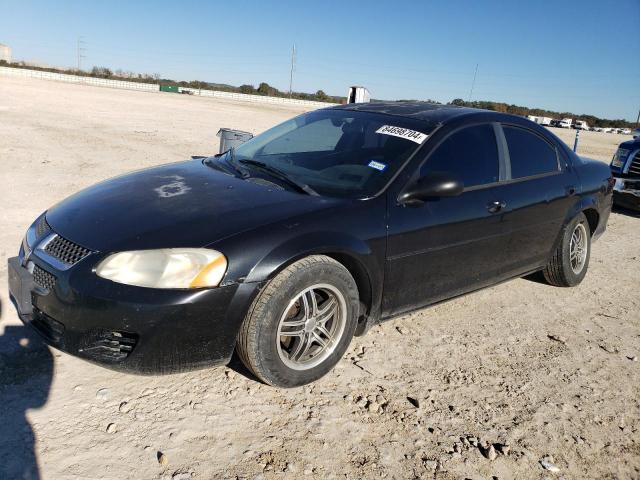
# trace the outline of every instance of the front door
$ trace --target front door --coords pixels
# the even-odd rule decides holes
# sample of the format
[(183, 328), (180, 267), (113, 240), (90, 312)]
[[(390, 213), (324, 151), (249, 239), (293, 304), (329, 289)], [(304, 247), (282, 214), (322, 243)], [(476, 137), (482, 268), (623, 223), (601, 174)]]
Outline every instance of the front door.
[(392, 315), (473, 290), (489, 283), (503, 267), (501, 253), (508, 243), (502, 223), (505, 210), (497, 188), (504, 175), (495, 134), (497, 126), (488, 123), (465, 127), (452, 132), (429, 154), (416, 176), (423, 176), (433, 172), (446, 172), (454, 174), (463, 181), (466, 190), (459, 196), (434, 199), (417, 206), (399, 205), (395, 195), (389, 196), (389, 230), (384, 291), (383, 315)]

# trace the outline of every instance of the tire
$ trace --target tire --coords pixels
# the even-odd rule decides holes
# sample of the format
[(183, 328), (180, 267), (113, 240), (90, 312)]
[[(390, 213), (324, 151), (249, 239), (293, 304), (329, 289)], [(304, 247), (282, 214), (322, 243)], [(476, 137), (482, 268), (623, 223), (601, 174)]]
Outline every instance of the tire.
[(236, 349), (241, 360), (248, 369), (263, 382), (273, 386), (288, 388), (300, 386), (317, 380), (329, 372), (341, 358), (347, 349), (356, 329), (359, 310), (359, 297), (356, 283), (347, 269), (340, 263), (326, 256), (314, 255), (299, 260), (287, 267), (272, 279), (254, 301), (241, 326), (238, 336)]
[[(589, 263), (591, 248), (591, 234), (589, 224), (584, 214), (580, 213), (566, 226), (562, 234), (562, 239), (551, 259), (543, 271), (544, 277), (549, 284), (560, 287), (572, 287), (581, 283), (586, 274)], [(572, 245), (572, 237), (575, 241), (574, 234), (582, 237), (583, 246), (582, 249), (583, 254), (577, 254), (575, 249)], [(576, 254), (572, 262), (572, 248), (574, 248), (573, 253)], [(579, 256), (582, 262), (577, 262)]]

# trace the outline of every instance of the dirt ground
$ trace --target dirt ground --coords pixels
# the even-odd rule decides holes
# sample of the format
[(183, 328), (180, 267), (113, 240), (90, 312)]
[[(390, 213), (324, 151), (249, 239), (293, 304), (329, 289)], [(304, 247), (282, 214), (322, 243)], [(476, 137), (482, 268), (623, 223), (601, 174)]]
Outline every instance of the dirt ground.
[[(593, 247), (589, 273), (579, 288), (555, 288), (533, 280), (519, 279), (375, 326), (366, 336), (355, 339), (344, 359), (331, 374), (312, 386), (280, 391), (246, 378), (238, 365), (162, 377), (141, 377), (112, 372), (43, 346), (33, 334), (21, 327), (7, 293), (6, 257), (15, 255), (27, 225), (43, 210), (79, 189), (109, 177), (140, 168), (216, 152), (218, 127), (233, 127), (258, 132), (301, 111), (296, 108), (256, 105), (171, 94), (145, 93), (0, 77), (0, 165), (2, 176), (0, 241), (2, 314), (0, 324), (0, 478), (13, 479), (26, 470), (47, 479), (160, 479), (435, 478), (439, 479), (640, 478), (640, 218), (627, 212), (613, 212), (607, 232)], [(582, 134), (580, 153), (608, 162), (623, 136), (589, 132)], [(490, 460), (476, 444), (496, 443), (496, 459)], [(575, 131), (555, 130), (572, 146)]]

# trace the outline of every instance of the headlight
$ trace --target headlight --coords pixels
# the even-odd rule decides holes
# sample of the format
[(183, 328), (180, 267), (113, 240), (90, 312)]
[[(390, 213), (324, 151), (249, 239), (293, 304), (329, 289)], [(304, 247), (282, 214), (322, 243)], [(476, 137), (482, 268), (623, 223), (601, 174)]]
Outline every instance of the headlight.
[(615, 167), (621, 168), (623, 167), (630, 152), (630, 150), (621, 148), (618, 148), (616, 152), (613, 157), (611, 165)]
[(112, 254), (100, 263), (95, 270), (100, 277), (120, 283), (137, 286), (155, 288), (180, 289), (211, 287), (218, 286), (226, 271), (227, 261), (223, 254), (214, 250), (202, 248), (178, 248), (174, 249), (143, 250), (123, 252)]

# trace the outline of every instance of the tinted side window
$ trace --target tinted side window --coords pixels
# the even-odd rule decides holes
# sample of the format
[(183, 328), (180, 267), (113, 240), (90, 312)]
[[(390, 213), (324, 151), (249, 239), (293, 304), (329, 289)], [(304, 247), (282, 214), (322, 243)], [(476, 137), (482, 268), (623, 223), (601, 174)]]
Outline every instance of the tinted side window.
[(499, 178), (499, 156), (493, 126), (487, 124), (465, 128), (449, 136), (430, 156), (422, 167), (421, 174), (423, 176), (431, 172), (449, 172), (458, 176), (463, 182), (465, 188), (497, 182)]
[(538, 136), (523, 129), (515, 127), (503, 126), (503, 128), (508, 147), (511, 164), (511, 174), (513, 179), (552, 172), (559, 170), (557, 154), (555, 148)]

